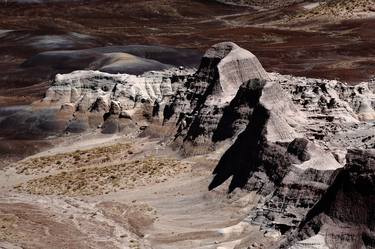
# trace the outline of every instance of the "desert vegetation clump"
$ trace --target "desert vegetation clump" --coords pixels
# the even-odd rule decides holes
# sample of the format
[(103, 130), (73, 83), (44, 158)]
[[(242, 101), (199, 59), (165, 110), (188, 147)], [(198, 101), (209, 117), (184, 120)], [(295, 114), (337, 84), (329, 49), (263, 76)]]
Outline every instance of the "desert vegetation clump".
[(15, 167), (18, 174), (24, 174), (26, 175), (42, 173), (46, 173), (52, 170), (58, 170), (80, 168), (87, 167), (103, 163), (111, 162), (112, 158), (115, 159), (124, 159), (134, 152), (128, 153), (132, 147), (130, 143), (126, 143), (124, 144), (117, 144), (90, 149), (84, 150), (77, 150), (73, 152), (68, 152), (50, 156), (45, 156), (28, 159), (17, 163)]
[(26, 192), (31, 194), (46, 195), (63, 195), (70, 196), (93, 195), (99, 195), (126, 189), (132, 189), (138, 186), (142, 186), (154, 183), (158, 183), (166, 181), (171, 177), (178, 174), (190, 172), (192, 167), (188, 164), (173, 159), (165, 158), (148, 157), (148, 158), (117, 164), (78, 169), (61, 172), (57, 174), (34, 179), (15, 187), (18, 191)]

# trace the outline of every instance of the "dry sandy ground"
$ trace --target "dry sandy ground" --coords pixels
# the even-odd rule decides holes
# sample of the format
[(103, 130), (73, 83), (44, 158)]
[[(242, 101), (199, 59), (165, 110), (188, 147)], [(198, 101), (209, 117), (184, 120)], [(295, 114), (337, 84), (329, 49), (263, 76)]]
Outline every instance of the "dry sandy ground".
[[(0, 172), (0, 248), (158, 248), (162, 249), (175, 248), (247, 248), (240, 243), (245, 243), (253, 248), (269, 248), (271, 242), (266, 243), (263, 235), (258, 228), (242, 221), (260, 198), (253, 193), (237, 192), (230, 195), (226, 194), (226, 186), (211, 192), (207, 190), (216, 161), (207, 157), (199, 157), (183, 159), (164, 145), (145, 138), (137, 138), (112, 136), (78, 140), (74, 143), (60, 146), (12, 165)], [(78, 145), (80, 150), (75, 150)]]

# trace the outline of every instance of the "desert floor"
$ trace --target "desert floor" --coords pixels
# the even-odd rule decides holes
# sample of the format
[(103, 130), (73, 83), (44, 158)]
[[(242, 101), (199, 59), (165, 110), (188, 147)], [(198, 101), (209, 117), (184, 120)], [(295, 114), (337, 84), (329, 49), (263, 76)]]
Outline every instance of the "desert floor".
[(91, 134), (71, 139), (50, 150), (25, 159), (0, 171), (0, 246), (7, 248), (170, 248), (233, 248), (249, 240), (257, 248), (267, 248), (271, 240), (266, 243), (258, 227), (242, 222), (259, 197), (254, 194), (240, 191), (227, 195), (225, 184), (216, 190), (209, 192), (207, 187), (211, 179), (211, 173), (216, 163), (217, 155), (213, 154), (208, 157), (197, 157), (182, 159), (162, 143), (147, 139), (138, 139), (136, 144), (133, 137), (109, 136)]

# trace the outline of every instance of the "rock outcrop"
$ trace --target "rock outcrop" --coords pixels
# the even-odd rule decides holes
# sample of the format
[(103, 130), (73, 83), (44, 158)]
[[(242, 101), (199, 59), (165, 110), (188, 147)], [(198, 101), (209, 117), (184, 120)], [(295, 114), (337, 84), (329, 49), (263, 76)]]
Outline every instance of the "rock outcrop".
[(258, 60), (253, 54), (246, 50), (231, 42), (223, 42), (213, 46), (207, 50), (203, 57), (199, 68), (196, 74), (196, 81), (200, 81), (208, 83), (209, 85), (207, 94), (214, 96), (218, 95), (225, 101), (227, 97), (231, 100), (238, 90), (241, 85), (251, 79), (268, 79), (268, 75)]
[(180, 128), (174, 140), (186, 154), (201, 154), (219, 147), (223, 141), (229, 141), (230, 147), (224, 154), (214, 172), (215, 176), (209, 188), (213, 189), (232, 177), (229, 192), (238, 187), (256, 192), (264, 197), (256, 209), (251, 212), (246, 220), (251, 223), (260, 225), (265, 232), (279, 231), (281, 235), (297, 228), (306, 215), (328, 189), (336, 169), (343, 167), (347, 147), (369, 148), (374, 145), (374, 127), (371, 123), (374, 106), (374, 94), (370, 83), (363, 83), (356, 86), (349, 86), (341, 82), (271, 74), (265, 75), (256, 63), (251, 64), (250, 79), (240, 84), (236, 83), (240, 77), (231, 77), (232, 86), (239, 86), (235, 95), (221, 93), (225, 86), (225, 77), (220, 76), (220, 66), (223, 62), (234, 60), (227, 48), (234, 48), (229, 44), (219, 44), (208, 51), (202, 61), (200, 70), (193, 76), (188, 78), (168, 107)]
[[(175, 139), (176, 144), (181, 145), (186, 154), (200, 154), (205, 153), (211, 150), (215, 140), (223, 140), (218, 132), (214, 135), (215, 131), (224, 127), (227, 118), (231, 119), (231, 112), (237, 111), (228, 109), (238, 108), (237, 103), (249, 101), (245, 99), (253, 94), (257, 95), (258, 88), (264, 83), (260, 82), (270, 79), (265, 71), (256, 57), (249, 52), (230, 42), (224, 42), (213, 46), (207, 51), (203, 57), (198, 71), (193, 75), (187, 78), (175, 96), (167, 107), (169, 115), (165, 116), (165, 122), (176, 122), (179, 126), (178, 132)], [(243, 128), (241, 115), (246, 116), (246, 113), (237, 113), (240, 115), (229, 122), (233, 123), (233, 135), (236, 135)], [(244, 123), (248, 119), (244, 116)], [(258, 100), (249, 100), (251, 103)]]
[(215, 188), (232, 177), (228, 191), (232, 191), (238, 187), (251, 191), (255, 191), (263, 197), (256, 208), (252, 210), (246, 220), (253, 224), (259, 225), (264, 233), (278, 231), (281, 237), (286, 233), (297, 229), (307, 214), (323, 196), (331, 185), (332, 178), (338, 168), (342, 168), (345, 163), (345, 155), (348, 147), (373, 148), (375, 144), (374, 139), (374, 126), (369, 120), (361, 118), (361, 111), (358, 107), (365, 103), (369, 111), (373, 109), (374, 96), (369, 83), (363, 83), (353, 87), (336, 81), (310, 79), (270, 74), (271, 79), (267, 81), (258, 93), (259, 101), (257, 106), (251, 113), (245, 130), (238, 135), (233, 144), (224, 154), (214, 172), (215, 175), (209, 189)]
[(307, 122), (302, 128), (301, 132), (305, 134), (308, 139), (324, 148), (328, 148), (338, 156), (343, 163), (344, 157), (342, 155), (346, 148), (355, 147), (364, 149), (373, 147), (375, 143), (374, 130), (372, 123), (375, 120), (373, 116), (375, 105), (375, 96), (372, 82), (364, 82), (354, 86), (350, 86), (344, 83), (333, 80), (309, 79), (301, 77), (284, 76), (277, 74), (272, 74), (271, 77), (281, 84), (285, 92), (287, 92), (295, 105), (299, 110), (305, 114)]
[[(347, 163), (345, 167), (336, 171), (332, 183), (326, 192), (316, 204), (308, 213), (296, 232), (289, 234), (288, 239), (281, 247), (286, 248), (291, 244), (293, 249), (298, 248), (315, 248), (375, 248), (375, 242), (374, 204), (375, 197), (374, 187), (375, 171), (375, 150), (361, 150), (355, 149), (348, 151), (347, 157)], [(319, 237), (325, 238), (319, 240)], [(295, 243), (296, 240), (302, 240)]]
[(152, 112), (154, 104), (162, 105), (172, 97), (177, 87), (171, 81), (172, 75), (186, 74), (190, 71), (176, 69), (166, 70), (166, 71), (146, 73), (140, 76), (124, 74), (110, 74), (97, 71), (76, 71), (72, 73), (63, 75), (58, 74), (53, 85), (48, 90), (45, 97), (41, 103), (36, 103), (36, 105), (41, 106), (55, 107), (66, 111), (66, 106), (72, 106), (69, 109), (74, 118), (67, 120), (66, 130), (70, 132), (82, 132), (88, 129), (100, 127), (106, 133), (113, 133), (118, 132), (130, 127), (140, 127), (145, 125), (152, 117)]
[[(247, 95), (248, 104), (247, 109), (241, 108), (241, 110), (252, 110), (247, 115), (247, 121), (244, 129), (234, 141), (233, 145), (225, 152), (214, 172), (215, 176), (209, 188), (213, 189), (232, 177), (229, 189), (231, 191), (238, 187), (257, 192), (264, 197), (257, 207), (249, 214), (247, 221), (261, 226), (265, 231), (278, 230), (282, 234), (291, 229), (296, 228), (308, 211), (319, 199), (329, 185), (329, 179), (335, 169), (342, 167), (335, 159), (333, 154), (325, 150), (319, 145), (314, 143), (314, 139), (307, 140), (306, 128), (309, 124), (308, 117), (304, 111), (291, 101), (291, 96), (283, 90), (280, 82), (273, 80), (267, 80), (257, 86), (257, 94)], [(254, 88), (256, 81), (249, 81), (246, 89)], [(238, 94), (244, 92), (242, 87)]]

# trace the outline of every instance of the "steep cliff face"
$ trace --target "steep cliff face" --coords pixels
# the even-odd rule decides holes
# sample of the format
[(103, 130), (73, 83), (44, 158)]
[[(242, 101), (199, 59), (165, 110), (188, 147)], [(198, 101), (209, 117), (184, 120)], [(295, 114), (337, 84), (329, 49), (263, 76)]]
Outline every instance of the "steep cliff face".
[(199, 68), (196, 74), (196, 80), (199, 80), (203, 82), (207, 82), (210, 86), (206, 95), (219, 96), (225, 101), (228, 97), (230, 101), (237, 92), (239, 87), (245, 82), (252, 79), (268, 79), (268, 75), (256, 57), (250, 52), (231, 42), (224, 42), (215, 45), (208, 49), (203, 57)]
[[(233, 179), (229, 190), (232, 190), (236, 187), (244, 187), (246, 184), (251, 172), (262, 171), (265, 173), (269, 172), (268, 176), (272, 177), (275, 182), (280, 182), (288, 170), (282, 168), (291, 166), (292, 160), (287, 154), (287, 147), (283, 146), (282, 142), (286, 143), (291, 142), (299, 136), (290, 125), (290, 121), (288, 115), (294, 107), (285, 97), (281, 88), (277, 83), (269, 81), (264, 81), (259, 84), (259, 80), (254, 80), (246, 83), (239, 91), (237, 96), (232, 102), (230, 106), (224, 114), (222, 121), (224, 124), (219, 126), (214, 135), (214, 139), (217, 140), (230, 137), (225, 130), (233, 127), (237, 120), (231, 117), (235, 116), (236, 105), (243, 95), (247, 93), (242, 103), (242, 114), (246, 113), (246, 117), (238, 120), (246, 120), (245, 129), (239, 135), (232, 146), (223, 156), (214, 172), (216, 175), (209, 188), (214, 188), (222, 183), (233, 175)], [(276, 160), (272, 163), (269, 157), (274, 157)]]
[[(233, 99), (228, 104), (216, 104), (212, 96), (199, 95), (203, 101), (189, 102), (186, 106), (191, 107), (190, 103), (205, 103), (200, 105), (194, 105), (196, 112), (189, 113), (181, 112), (184, 116), (180, 120), (180, 130), (175, 139), (180, 139), (182, 151), (203, 153), (215, 148), (223, 141), (229, 140), (231, 145), (221, 158), (214, 172), (214, 177), (208, 189), (215, 188), (231, 178), (229, 193), (238, 187), (256, 192), (264, 197), (246, 219), (249, 223), (258, 224), (265, 232), (278, 230), (280, 236), (298, 227), (308, 212), (320, 199), (330, 185), (336, 169), (343, 167), (345, 160), (346, 146), (367, 147), (374, 146), (374, 128), (369, 121), (373, 120), (374, 95), (369, 83), (363, 83), (354, 87), (335, 81), (302, 78), (270, 74), (262, 79), (255, 79), (242, 83)], [(217, 86), (219, 77), (208, 77), (205, 82)], [(212, 87), (212, 95), (220, 97), (220, 87)], [(205, 62), (205, 72), (216, 72), (208, 69), (208, 65), (221, 63), (211, 63)], [(195, 81), (190, 81), (190, 86), (194, 85)], [(179, 102), (177, 97), (174, 103)]]
[[(359, 121), (352, 107), (346, 102), (340, 102), (332, 107), (330, 112), (319, 109), (318, 99), (325, 94), (339, 95), (336, 90), (330, 88), (324, 93), (315, 90), (316, 94), (311, 101), (303, 93), (313, 92), (318, 83), (308, 85), (305, 80), (292, 77), (288, 78), (274, 74), (263, 74), (257, 63), (249, 63), (247, 77), (224, 77), (220, 74), (235, 72), (243, 70), (236, 61), (235, 53), (228, 52), (228, 48), (233, 49), (233, 45), (224, 43), (215, 46), (207, 52), (196, 74), (187, 78), (183, 85), (167, 107), (171, 114), (165, 122), (176, 122), (179, 128), (173, 143), (187, 155), (206, 153), (220, 147), (225, 140), (230, 146), (220, 160), (214, 172), (214, 177), (208, 189), (214, 189), (231, 178), (229, 193), (238, 187), (256, 192), (263, 197), (257, 208), (251, 211), (246, 220), (251, 223), (259, 225), (265, 231), (278, 231), (281, 235), (297, 227), (306, 214), (320, 198), (329, 186), (329, 180), (335, 169), (342, 167), (333, 153), (325, 148), (326, 141), (319, 142), (315, 136), (311, 136), (309, 128), (317, 120), (311, 117), (313, 113), (318, 113), (329, 122), (329, 116), (334, 112), (339, 113), (336, 124), (340, 125), (342, 121), (358, 123)], [(236, 70), (220, 71), (220, 66), (230, 58)], [(231, 78), (231, 86), (238, 88), (234, 96), (229, 91), (224, 91), (227, 78)], [(322, 134), (332, 135), (335, 129), (329, 126), (315, 132)], [(240, 83), (243, 78), (251, 78)], [(300, 84), (306, 84), (305, 89)], [(253, 57), (247, 57), (246, 61)]]
[[(375, 162), (375, 150), (361, 150), (355, 149), (348, 151), (347, 157), (347, 163), (345, 167), (336, 171), (333, 182), (318, 202), (309, 212), (296, 232), (289, 234), (288, 239), (281, 247), (285, 248), (292, 244), (296, 244), (290, 248), (301, 248), (304, 244), (306, 248), (315, 248), (319, 247), (326, 248), (375, 248), (374, 198)], [(323, 236), (324, 240), (320, 239), (316, 239)], [(296, 240), (302, 240), (295, 243)], [(306, 241), (310, 242), (309, 246)]]
[[(240, 130), (244, 128), (243, 124), (248, 122), (247, 114), (254, 106), (257, 100), (262, 82), (269, 79), (268, 75), (254, 55), (231, 42), (223, 42), (215, 45), (208, 50), (203, 57), (198, 71), (193, 75), (187, 78), (183, 86), (167, 107), (171, 114), (165, 122), (176, 122), (179, 126), (179, 130), (176, 135), (175, 144), (183, 149), (186, 154), (199, 154), (206, 153), (213, 149), (214, 143), (237, 135)], [(219, 131), (229, 125), (232, 129), (229, 135), (221, 135)], [(251, 108), (248, 110), (242, 110), (241, 108)], [(245, 103), (250, 101), (254, 103)]]
[(374, 127), (370, 121), (374, 118), (364, 119), (359, 106), (366, 104), (368, 113), (373, 109), (372, 105), (374, 96), (369, 83), (363, 83), (351, 88), (341, 82), (312, 79), (300, 78), (270, 74), (270, 79), (260, 89), (258, 94), (259, 98), (256, 106), (249, 114), (245, 130), (238, 135), (233, 144), (224, 154), (214, 172), (214, 177), (209, 189), (217, 187), (232, 177), (229, 187), (229, 191), (233, 191), (237, 187), (256, 192), (264, 197), (249, 214), (246, 221), (260, 226), (263, 231), (273, 233), (277, 231), (281, 239), (287, 233), (298, 228), (308, 213), (322, 197), (330, 186), (336, 170), (344, 166), (347, 147), (352, 146), (366, 148), (374, 148)]
[[(220, 185), (232, 177), (229, 187), (230, 192), (239, 187), (247, 190), (256, 192), (264, 197), (246, 219), (250, 223), (260, 225), (264, 231), (278, 231), (282, 234), (291, 229), (296, 228), (308, 211), (319, 199), (329, 185), (329, 180), (334, 169), (341, 167), (332, 154), (324, 150), (313, 142), (301, 137), (305, 134), (300, 134), (295, 131), (301, 130), (304, 124), (303, 114), (298, 115), (299, 111), (288, 101), (279, 85), (274, 82), (267, 82), (261, 89), (261, 95), (257, 103), (248, 116), (248, 122), (244, 131), (240, 133), (234, 143), (224, 154), (214, 172), (215, 177), (208, 188), (212, 189)], [(294, 117), (287, 113), (294, 113)]]

